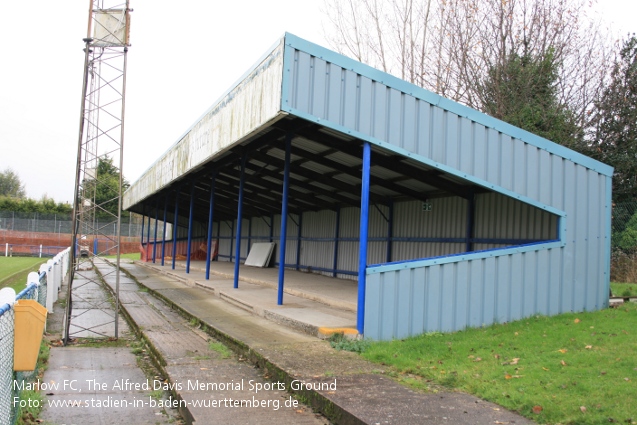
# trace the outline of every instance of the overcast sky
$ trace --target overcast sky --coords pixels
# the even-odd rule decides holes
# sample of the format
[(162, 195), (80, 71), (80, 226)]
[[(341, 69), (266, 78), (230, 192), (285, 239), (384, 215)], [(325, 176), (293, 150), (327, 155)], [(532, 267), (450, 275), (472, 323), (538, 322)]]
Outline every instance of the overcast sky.
[[(287, 31), (328, 48), (322, 29), (321, 0), (236, 0), (228, 2), (217, 0), (182, 0), (178, 2), (161, 0), (131, 0), (132, 13), (131, 28), (131, 46), (128, 57), (124, 175), (132, 183), (163, 153), (240, 77)], [(84, 55), (82, 51), (88, 16), (89, 0), (75, 0), (64, 4), (41, 0), (6, 2), (3, 6), (4, 21), (0, 29), (2, 64), (0, 68), (0, 172), (10, 167), (19, 174), (30, 197), (38, 199), (45, 193), (57, 201), (70, 201), (73, 195)], [(637, 31), (637, 0), (603, 0), (603, 14), (621, 35)]]

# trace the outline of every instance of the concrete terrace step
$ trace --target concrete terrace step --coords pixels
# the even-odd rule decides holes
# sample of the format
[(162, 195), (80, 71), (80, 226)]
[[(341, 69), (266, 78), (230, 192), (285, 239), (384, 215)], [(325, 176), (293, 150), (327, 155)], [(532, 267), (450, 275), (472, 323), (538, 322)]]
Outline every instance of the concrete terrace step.
[[(270, 279), (273, 274), (271, 270), (266, 271), (265, 277), (256, 276), (260, 269), (242, 266), (240, 275), (244, 274), (238, 288), (233, 287), (234, 279), (224, 271), (213, 270), (209, 280), (205, 280), (205, 271), (198, 267), (191, 267), (190, 273), (185, 273), (185, 267), (177, 267), (174, 271), (171, 267), (137, 261), (136, 264), (180, 281), (189, 286), (205, 289), (220, 299), (248, 312), (272, 321), (306, 333), (312, 336), (323, 338), (330, 336), (333, 328), (351, 335), (356, 333), (356, 314), (351, 309), (351, 302), (338, 302), (337, 297), (328, 293), (341, 283), (347, 286), (336, 291), (339, 296), (353, 290), (351, 282), (319, 276), (316, 280), (304, 273), (289, 272), (286, 277), (290, 282), (290, 291), (285, 293), (283, 305), (277, 305), (277, 289)], [(325, 292), (321, 297), (316, 296), (321, 290)], [(325, 280), (329, 281), (329, 286), (325, 285)], [(319, 297), (323, 301), (316, 301)]]
[[(284, 277), (284, 293), (314, 301), (339, 309), (353, 312), (357, 312), (357, 280), (334, 278), (319, 274), (290, 270), (286, 269)], [(260, 268), (240, 265), (239, 281), (255, 284), (278, 290), (278, 268)], [(228, 262), (213, 262), (210, 271), (211, 279), (220, 278), (234, 280), (234, 263)], [(176, 261), (174, 271), (168, 263), (163, 267), (158, 265), (160, 263), (143, 263), (147, 265), (156, 266), (166, 270), (170, 273), (175, 273), (180, 270), (186, 270), (186, 261)], [(191, 261), (190, 274), (185, 274), (186, 278), (197, 272), (201, 272), (201, 276), (205, 281), (205, 261)]]

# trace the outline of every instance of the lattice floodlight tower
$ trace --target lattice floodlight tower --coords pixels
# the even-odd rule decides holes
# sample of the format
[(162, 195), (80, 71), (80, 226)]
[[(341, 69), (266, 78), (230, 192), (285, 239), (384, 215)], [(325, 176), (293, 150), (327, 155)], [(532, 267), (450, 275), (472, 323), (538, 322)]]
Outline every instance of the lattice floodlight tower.
[[(127, 50), (129, 45), (130, 15), (129, 1), (89, 0), (89, 19), (84, 51), (85, 56), (78, 143), (72, 238), (71, 269), (65, 319), (64, 344), (68, 343), (70, 338), (85, 337), (118, 337), (118, 330), (121, 209)], [(117, 255), (116, 268), (102, 268), (100, 276), (94, 267), (104, 262), (98, 258), (107, 255)], [(115, 289), (115, 300), (110, 299), (100, 287), (104, 282)]]

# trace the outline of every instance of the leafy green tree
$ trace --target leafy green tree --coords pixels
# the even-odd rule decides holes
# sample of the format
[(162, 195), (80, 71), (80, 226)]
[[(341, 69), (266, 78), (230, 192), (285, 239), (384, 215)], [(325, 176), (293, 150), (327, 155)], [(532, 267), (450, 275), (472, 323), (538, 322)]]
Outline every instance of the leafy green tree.
[[(116, 217), (118, 213), (119, 183), (119, 168), (113, 164), (113, 159), (107, 156), (99, 157), (96, 173), (96, 179), (84, 182), (84, 197), (92, 201), (96, 209), (95, 212), (96, 217)], [(122, 189), (123, 191), (131, 185), (123, 177), (122, 182)]]
[(613, 179), (613, 197), (615, 202), (637, 199), (637, 38), (634, 34), (624, 42), (621, 51), (613, 66), (610, 82), (603, 92), (602, 96), (596, 104), (596, 111), (593, 118), (592, 151), (592, 156), (614, 167), (615, 172)]
[(47, 198), (39, 201), (28, 198), (19, 198), (3, 196), (0, 196), (0, 211), (8, 211), (28, 213), (61, 214), (70, 214), (72, 210), (72, 206), (68, 203), (57, 203), (50, 198)]
[(14, 172), (11, 168), (7, 168), (4, 172), (0, 172), (0, 196), (4, 196), (16, 198), (25, 198), (26, 195), (25, 186), (22, 182), (17, 173)]
[(583, 132), (576, 123), (575, 117), (567, 108), (560, 104), (557, 97), (558, 65), (554, 59), (553, 50), (549, 50), (543, 54), (533, 55), (527, 52), (522, 55), (511, 53), (503, 64), (491, 68), (479, 86), (479, 91), (483, 101), (483, 111), (487, 114), (555, 142), (573, 148), (579, 148), (583, 137)]

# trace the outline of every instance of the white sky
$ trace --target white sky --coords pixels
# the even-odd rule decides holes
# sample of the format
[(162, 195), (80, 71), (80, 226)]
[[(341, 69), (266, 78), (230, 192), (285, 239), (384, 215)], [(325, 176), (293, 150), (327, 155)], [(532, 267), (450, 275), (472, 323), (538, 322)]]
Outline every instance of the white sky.
[[(161, 0), (131, 0), (132, 13), (131, 28), (131, 46), (128, 57), (124, 175), (132, 183), (164, 152), (240, 77), (287, 31), (321, 45), (327, 46), (322, 29), (321, 0), (182, 0), (178, 2)], [(0, 66), (0, 171), (10, 167), (19, 174), (26, 187), (28, 196), (39, 199), (44, 193), (58, 201), (70, 201), (73, 197), (83, 65), (83, 50), (88, 16), (89, 0), (75, 0), (63, 5), (44, 0), (32, 0), (28, 2), (5, 2), (2, 15), (8, 17), (0, 28), (2, 62)], [(602, 0), (600, 10), (620, 35), (637, 32), (637, 0)]]

